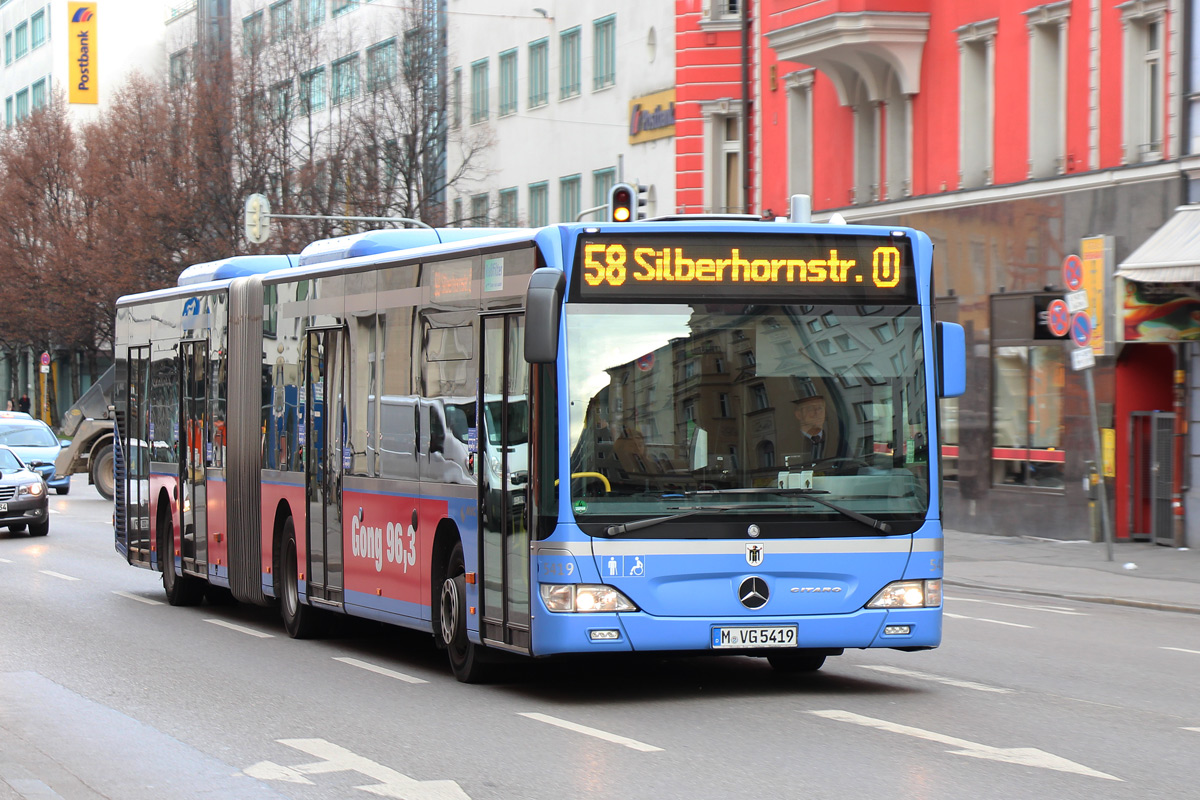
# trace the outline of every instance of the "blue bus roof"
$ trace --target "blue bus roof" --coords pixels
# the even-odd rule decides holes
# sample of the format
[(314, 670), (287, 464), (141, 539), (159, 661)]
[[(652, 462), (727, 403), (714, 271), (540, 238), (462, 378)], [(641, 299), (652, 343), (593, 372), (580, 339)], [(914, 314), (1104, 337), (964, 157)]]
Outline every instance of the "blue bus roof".
[(503, 228), (409, 228), (405, 229), (383, 229), (348, 235), (312, 242), (301, 251), (296, 266), (309, 266), (323, 263), (404, 250), (425, 246), (493, 236), (518, 229)]
[(193, 265), (182, 271), (177, 281), (177, 286), (189, 286), (204, 283), (227, 280), (254, 274), (261, 274), (297, 265), (296, 257), (289, 255), (245, 255)]

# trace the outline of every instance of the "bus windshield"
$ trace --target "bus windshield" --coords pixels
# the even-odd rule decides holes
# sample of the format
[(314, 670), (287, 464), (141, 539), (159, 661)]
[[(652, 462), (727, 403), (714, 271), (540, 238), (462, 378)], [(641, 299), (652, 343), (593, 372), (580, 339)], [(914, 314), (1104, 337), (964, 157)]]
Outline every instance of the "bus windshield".
[(568, 303), (565, 308), (570, 405), (571, 504), (579, 523), (623, 521), (685, 512), (691, 507), (737, 514), (739, 506), (760, 515), (764, 509), (816, 519), (833, 519), (837, 512), (804, 496), (815, 496), (881, 520), (921, 520), (929, 504), (929, 424), (925, 396), (925, 371), (919, 307), (913, 306), (822, 305), (602, 304)]

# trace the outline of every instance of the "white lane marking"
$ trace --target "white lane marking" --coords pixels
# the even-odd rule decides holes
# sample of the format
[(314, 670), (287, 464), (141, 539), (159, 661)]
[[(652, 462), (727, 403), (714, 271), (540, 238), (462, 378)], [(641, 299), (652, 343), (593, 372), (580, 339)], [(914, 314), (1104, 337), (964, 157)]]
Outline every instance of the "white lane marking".
[(984, 692), (1006, 694), (1014, 691), (1006, 688), (991, 686), (974, 682), (956, 679), (884, 665), (856, 665), (863, 668), (894, 675), (938, 682), (946, 685)]
[(0, 779), (12, 787), (23, 800), (63, 800), (63, 797), (42, 781), (34, 778), (0, 777)]
[(206, 619), (203, 621), (259, 638), (274, 638), (273, 635), (222, 620), (216, 619)]
[(40, 572), (49, 576), (68, 581), (78, 581), (82, 579), (70, 576), (60, 573), (48, 570), (40, 570)]
[(900, 734), (959, 748), (946, 751), (952, 754), (1071, 773), (1123, 782), (1120, 778), (1098, 771), (1035, 748), (999, 748), (884, 720), (864, 716), (841, 710), (822, 710), (806, 712), (828, 719)]
[(152, 599), (143, 597), (127, 592), (114, 589), (113, 594), (132, 600), (149, 605), (163, 605), (163, 602)]
[(334, 657), (334, 660), (381, 675), (389, 677), (405, 682), (413, 684), (424, 684), (428, 681), (412, 676), (350, 657)]
[(375, 779), (379, 784), (353, 787), (379, 796), (407, 800), (471, 800), (454, 780), (419, 781), (390, 768), (386, 767), (323, 739), (281, 739), (277, 742), (324, 760), (290, 767), (267, 761), (260, 762), (242, 770), (246, 775), (261, 780), (273, 780), (306, 785), (316, 785), (306, 775), (325, 774), (335, 772), (354, 771)]
[(1087, 616), (1087, 612), (1080, 612), (1068, 607), (1017, 604), (955, 596), (944, 598), (953, 603), (977, 603), (1014, 608), (1077, 616)]
[(530, 713), (520, 712), (521, 716), (565, 729), (597, 738), (644, 752), (653, 752), (662, 751), (662, 749), (639, 741), (561, 719), (540, 713)]
[(0, 558), (0, 563), (13, 563), (10, 559)]
[(1200, 651), (1174, 647), (1162, 646), (1160, 649), (1168, 650), (1187, 653), (1192, 654), (1200, 655)]
[(1200, 733), (1200, 727), (1184, 727), (1183, 730), (1193, 731), (1196, 732)]
[(991, 623), (995, 624), (1028, 629), (1033, 627), (1033, 626), (985, 618), (973, 617), (943, 612), (943, 616), (950, 618), (977, 621)]

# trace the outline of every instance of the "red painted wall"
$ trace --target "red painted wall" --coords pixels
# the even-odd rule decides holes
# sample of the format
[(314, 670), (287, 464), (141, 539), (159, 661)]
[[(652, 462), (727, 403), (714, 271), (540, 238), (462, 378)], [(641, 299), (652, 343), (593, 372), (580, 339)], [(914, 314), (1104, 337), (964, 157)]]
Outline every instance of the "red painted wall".
[[(1170, 345), (1158, 344), (1125, 344), (1116, 366), (1114, 422), (1116, 433), (1116, 478), (1114, 482), (1115, 506), (1114, 535), (1118, 538), (1129, 538), (1130, 491), (1133, 478), (1128, 467), (1131, 447), (1130, 436), (1130, 413), (1136, 411), (1173, 411), (1172, 375), (1175, 363), (1174, 353)], [(1144, 514), (1146, 509), (1139, 507), (1133, 509), (1136, 515)]]

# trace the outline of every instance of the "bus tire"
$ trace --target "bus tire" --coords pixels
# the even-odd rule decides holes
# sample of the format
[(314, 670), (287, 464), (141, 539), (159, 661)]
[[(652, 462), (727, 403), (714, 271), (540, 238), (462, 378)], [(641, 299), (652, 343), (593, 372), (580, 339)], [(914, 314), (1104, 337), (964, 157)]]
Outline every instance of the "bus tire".
[(282, 560), (281, 595), (279, 599), (280, 610), (285, 629), (291, 638), (298, 639), (312, 638), (319, 634), (320, 610), (302, 603), (299, 597), (298, 551), (293, 518), (289, 516), (285, 519), (282, 537)]
[(158, 527), (159, 538), (158, 549), (162, 570), (162, 580), (165, 594), (170, 605), (175, 606), (192, 606), (197, 604), (204, 598), (205, 582), (193, 576), (187, 575), (179, 575), (175, 574), (172, 521), (169, 506), (165, 501), (160, 501), (160, 509)]
[(465, 566), (461, 542), (455, 544), (446, 562), (445, 578), (438, 596), (438, 633), (441, 643), (446, 649), (452, 671), (458, 680), (465, 683), (485, 682), (490, 672), (487, 656), (482, 652), (485, 648), (470, 641), (467, 634), (466, 623)]
[(826, 659), (826, 654), (800, 651), (796, 653), (769, 655), (767, 659), (772, 668), (777, 672), (793, 674), (814, 672), (820, 670)]
[(112, 444), (99, 448), (90, 466), (91, 480), (99, 494), (106, 500), (110, 501), (114, 500), (115, 490), (114, 455)]

